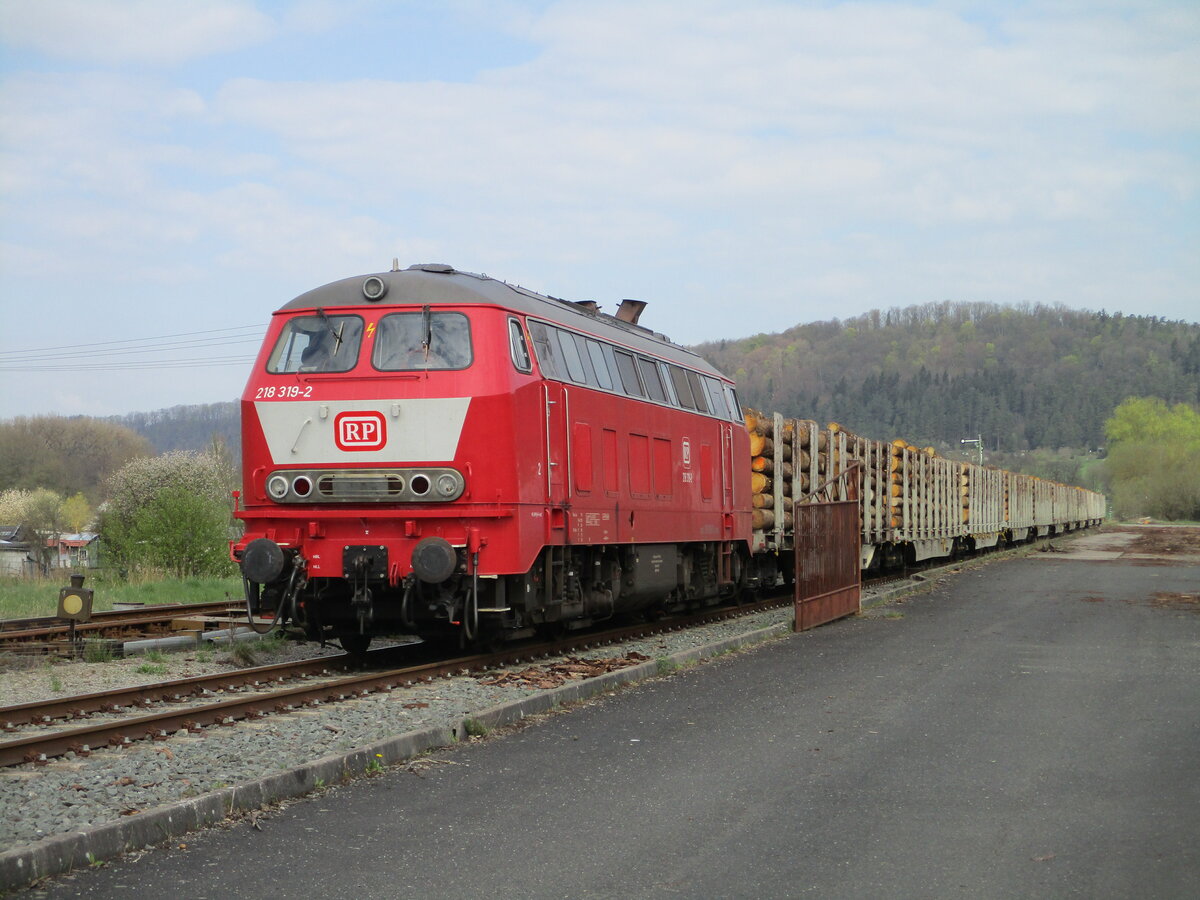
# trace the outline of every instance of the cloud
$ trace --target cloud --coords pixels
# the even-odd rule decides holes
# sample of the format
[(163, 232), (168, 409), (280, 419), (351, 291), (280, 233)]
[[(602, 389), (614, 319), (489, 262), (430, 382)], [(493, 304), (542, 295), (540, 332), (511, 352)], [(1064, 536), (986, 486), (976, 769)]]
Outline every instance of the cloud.
[[(241, 323), (326, 280), (412, 262), (439, 261), (490, 273), (562, 297), (650, 299), (649, 324), (688, 343), (932, 299), (1054, 301), (1194, 318), (1200, 267), (1188, 238), (1198, 237), (1196, 131), (1200, 120), (1200, 14), (1189, 4), (1060, 2), (980, 7), (965, 3), (575, 2), (497, 5), (457, 0), (451, 9), (479, 41), (480, 21), (520, 44), (519, 60), (484, 70), (473, 56), (448, 80), (423, 79), (381, 53), (365, 77), (347, 78), (317, 55), (297, 75), (296, 48), (374, 46), (391, 4), (307, 2), (272, 9), (280, 24), (245, 3), (50, 3), (1, 6), (7, 43), (87, 62), (90, 72), (33, 67), (0, 83), (0, 220), (7, 285), (38, 284), (57, 252), (67, 259), (57, 269), (134, 302), (168, 288), (189, 316)], [(261, 49), (215, 67), (183, 71), (163, 63), (227, 52), (248, 42)], [(114, 34), (133, 23), (162, 42)], [(135, 63), (163, 66), (150, 77), (121, 68)], [(223, 31), (210, 23), (235, 20), (241, 30)], [(439, 36), (455, 35), (442, 16)]]
[[(635, 190), (638, 200), (699, 207), (758, 202), (794, 202), (840, 191), (848, 208), (887, 210), (888, 185), (923, 184), (922, 218), (953, 221), (1090, 212), (1086, 204), (1045, 204), (1044, 194), (1015, 191), (1037, 159), (1042, 181), (1067, 184), (1074, 179), (1057, 161), (1064, 153), (1103, 168), (1111, 131), (1146, 118), (1146, 99), (1162, 105), (1161, 120), (1176, 130), (1184, 113), (1157, 97), (1171, 62), (1145, 66), (1144, 50), (1158, 39), (1148, 36), (1119, 45), (1101, 42), (1088, 20), (1056, 23), (1059, 36), (1081, 36), (1052, 50), (1039, 35), (999, 42), (948, 10), (861, 3), (819, 8), (764, 3), (734, 8), (716, 3), (699, 4), (685, 17), (676, 3), (596, 4), (564, 3), (554, 5), (527, 30), (544, 48), (533, 62), (493, 72), (475, 84), (402, 83), (383, 80), (312, 84), (233, 79), (218, 94), (217, 107), (233, 121), (277, 136), (297, 159), (372, 185), (372, 191), (404, 193), (434, 183), (447, 192), (469, 191), (484, 203), (534, 191), (551, 201), (600, 203)], [(1139, 177), (1158, 179), (1158, 166), (1145, 166)], [(1019, 36), (1032, 26), (1018, 19), (1010, 27)], [(1123, 179), (1089, 179), (1102, 188)], [(1136, 154), (1127, 154), (1122, 166), (1137, 165)]]
[(170, 66), (262, 43), (270, 38), (277, 28), (271, 18), (257, 10), (252, 3), (235, 0), (39, 0), (35, 2), (7, 3), (0, 6), (0, 29), (7, 44), (36, 50), (49, 56), (77, 63)]

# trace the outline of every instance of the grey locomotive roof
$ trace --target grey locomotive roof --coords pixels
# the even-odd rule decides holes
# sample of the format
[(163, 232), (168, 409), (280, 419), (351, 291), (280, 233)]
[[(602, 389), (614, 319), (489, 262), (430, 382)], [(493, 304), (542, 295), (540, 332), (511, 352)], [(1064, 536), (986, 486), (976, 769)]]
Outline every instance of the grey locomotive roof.
[[(303, 293), (281, 307), (279, 311), (318, 308), (396, 306), (435, 304), (470, 305), (474, 304), (495, 305), (540, 318), (617, 342), (722, 377), (718, 371), (696, 354), (671, 342), (666, 336), (591, 309), (586, 305), (547, 296), (482, 275), (459, 271), (442, 264), (420, 264), (401, 269), (342, 279)], [(372, 277), (379, 278), (388, 288), (381, 301), (368, 301), (363, 292), (363, 282)]]

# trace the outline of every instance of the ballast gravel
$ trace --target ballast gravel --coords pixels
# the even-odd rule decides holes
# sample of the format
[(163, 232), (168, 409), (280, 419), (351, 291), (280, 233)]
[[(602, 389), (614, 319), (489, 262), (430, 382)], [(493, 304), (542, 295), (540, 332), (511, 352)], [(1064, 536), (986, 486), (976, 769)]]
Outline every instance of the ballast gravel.
[[(344, 702), (317, 706), (255, 721), (209, 727), (198, 733), (180, 732), (163, 741), (138, 741), (123, 749), (100, 749), (83, 758), (72, 754), (42, 766), (25, 765), (0, 770), (0, 832), (0, 852), (33, 843), (49, 836), (109, 822), (172, 802), (265, 776), (406, 732), (435, 726), (450, 727), (484, 708), (542, 692), (517, 679), (489, 685), (474, 676), (455, 676)], [(145, 661), (133, 660), (15, 668), (0, 673), (0, 696), (6, 705), (77, 692), (110, 689), (127, 684), (187, 676), (230, 666), (227, 660), (198, 660), (190, 653), (166, 660), (166, 673), (150, 676), (137, 670)], [(579, 658), (606, 659), (635, 652), (654, 659), (790, 621), (792, 612), (786, 607), (705, 626), (572, 654)], [(313, 652), (291, 647), (287, 654)], [(527, 668), (529, 664), (509, 667), (510, 672)]]

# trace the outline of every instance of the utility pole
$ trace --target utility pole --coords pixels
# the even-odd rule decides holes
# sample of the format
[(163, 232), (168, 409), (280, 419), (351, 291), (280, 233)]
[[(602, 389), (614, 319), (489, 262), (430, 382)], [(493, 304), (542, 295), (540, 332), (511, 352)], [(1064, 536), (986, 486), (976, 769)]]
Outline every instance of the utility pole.
[(976, 438), (970, 439), (961, 439), (959, 444), (973, 444), (977, 446), (979, 457), (979, 465), (984, 465), (984, 451), (983, 447), (982, 436), (978, 435)]

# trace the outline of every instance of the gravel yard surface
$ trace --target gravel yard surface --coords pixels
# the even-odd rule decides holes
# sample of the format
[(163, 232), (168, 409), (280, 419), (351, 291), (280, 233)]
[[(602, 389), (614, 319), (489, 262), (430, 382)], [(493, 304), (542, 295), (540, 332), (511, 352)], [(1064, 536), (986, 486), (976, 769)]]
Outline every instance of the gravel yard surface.
[[(0, 808), (22, 812), (0, 818), (0, 851), (35, 842), (45, 837), (111, 821), (168, 803), (273, 773), (408, 731), (435, 726), (450, 726), (487, 707), (540, 692), (555, 679), (542, 674), (554, 661), (538, 661), (530, 677), (519, 677), (530, 665), (511, 666), (506, 675), (457, 676), (386, 693), (190, 734), (182, 732), (162, 742), (140, 741), (125, 749), (96, 751), (86, 758), (72, 755), (39, 767), (28, 765), (0, 770)], [(4, 660), (0, 678), (0, 703), (13, 704), (238, 668), (227, 649), (205, 653), (168, 654), (164, 662), (148, 663), (143, 657), (100, 663)], [(575, 659), (600, 660), (636, 654), (653, 659), (791, 620), (791, 608), (782, 608), (720, 623), (573, 654)], [(304, 644), (287, 644), (281, 653), (259, 659), (259, 665), (335, 651)], [(165, 667), (165, 672), (138, 672), (148, 665)]]

